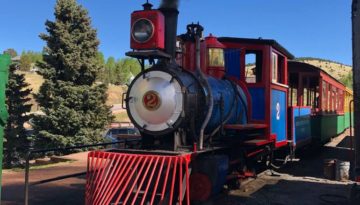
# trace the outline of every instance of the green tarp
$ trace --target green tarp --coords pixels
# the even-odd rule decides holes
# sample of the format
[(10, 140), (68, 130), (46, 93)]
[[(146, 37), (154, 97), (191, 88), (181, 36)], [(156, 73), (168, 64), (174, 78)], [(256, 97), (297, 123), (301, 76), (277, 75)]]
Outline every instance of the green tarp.
[[(4, 127), (5, 126), (8, 116), (8, 115), (5, 104), (5, 91), (6, 85), (8, 81), (8, 74), (9, 66), (11, 62), (11, 59), (9, 55), (0, 55), (0, 167), (0, 185), (1, 183), (2, 164), (3, 152), (3, 147)], [(1, 185), (0, 187), (0, 202), (1, 200)]]

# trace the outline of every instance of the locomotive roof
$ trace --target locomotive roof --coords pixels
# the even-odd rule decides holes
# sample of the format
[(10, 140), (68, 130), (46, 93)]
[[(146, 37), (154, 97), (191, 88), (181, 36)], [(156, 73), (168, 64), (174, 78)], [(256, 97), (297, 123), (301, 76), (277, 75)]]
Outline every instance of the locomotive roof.
[(294, 56), (286, 49), (276, 41), (272, 39), (264, 39), (260, 38), (256, 39), (248, 38), (244, 38), (226, 37), (220, 37), (217, 39), (221, 42), (230, 42), (241, 43), (252, 44), (265, 45), (269, 45), (275, 48), (276, 49), (280, 52), (284, 54), (290, 59), (294, 59)]

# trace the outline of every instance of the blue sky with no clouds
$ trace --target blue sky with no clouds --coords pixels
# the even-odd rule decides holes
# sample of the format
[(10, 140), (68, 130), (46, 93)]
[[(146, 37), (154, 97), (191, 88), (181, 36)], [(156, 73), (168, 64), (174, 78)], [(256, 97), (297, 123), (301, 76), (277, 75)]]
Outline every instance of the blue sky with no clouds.
[[(259, 37), (275, 39), (296, 56), (301, 57), (307, 56), (323, 58), (341, 62), (347, 64), (351, 64), (351, 0), (227, 0), (180, 0), (180, 11), (178, 33), (184, 32), (186, 24), (199, 21), (205, 28), (205, 34), (212, 33), (217, 36), (223, 36), (257, 38)], [(45, 43), (38, 38), (38, 34), (45, 31), (44, 23), (46, 19), (53, 19), (53, 11), (56, 0), (1, 0), (0, 51), (10, 48), (14, 48), (19, 52), (26, 50), (41, 51)], [(134, 10), (141, 9), (141, 5), (146, 0), (78, 0), (78, 2), (88, 9), (93, 22), (93, 26), (98, 30), (98, 37), (101, 42), (100, 49), (106, 56), (123, 57), (125, 52), (129, 49), (129, 33), (130, 13)], [(152, 4), (158, 5), (160, 0), (150, 0)]]

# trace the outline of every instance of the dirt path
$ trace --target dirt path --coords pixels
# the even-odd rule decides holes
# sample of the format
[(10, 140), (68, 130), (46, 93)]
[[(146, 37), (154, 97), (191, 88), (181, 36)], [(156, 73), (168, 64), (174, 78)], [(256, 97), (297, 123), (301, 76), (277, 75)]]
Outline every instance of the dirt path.
[[(31, 186), (29, 191), (30, 199), (30, 204), (83, 204), (83, 198), (85, 180), (84, 177), (78, 177), (76, 178), (68, 178), (70, 179), (56, 181), (39, 185)], [(36, 182), (47, 179), (51, 179), (62, 176), (86, 171), (87, 161), (87, 152), (67, 155), (66, 158), (68, 158), (77, 161), (52, 165), (46, 168), (30, 170), (30, 183)], [(24, 202), (24, 171), (19, 171), (3, 170), (2, 195), (2, 204), (8, 205), (23, 204)]]

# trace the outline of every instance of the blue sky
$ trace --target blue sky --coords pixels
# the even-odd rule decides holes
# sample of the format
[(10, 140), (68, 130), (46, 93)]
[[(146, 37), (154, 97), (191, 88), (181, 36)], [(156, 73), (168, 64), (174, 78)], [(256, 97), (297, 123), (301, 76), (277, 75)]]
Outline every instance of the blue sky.
[[(341, 62), (347, 64), (351, 64), (351, 0), (238, 0), (180, 0), (180, 11), (178, 33), (184, 32), (186, 24), (199, 21), (205, 28), (205, 34), (211, 33), (217, 36), (224, 36), (258, 38), (258, 37), (275, 39), (297, 57), (311, 56), (323, 58)], [(10, 48), (15, 48), (19, 53), (23, 50), (30, 50), (41, 51), (45, 43), (37, 36), (45, 30), (44, 23), (46, 19), (53, 19), (53, 11), (56, 0), (1, 0), (0, 51)], [(123, 57), (125, 52), (129, 49), (129, 31), (130, 13), (134, 10), (141, 9), (141, 5), (146, 0), (77, 0), (88, 10), (93, 21), (93, 25), (98, 31), (98, 37), (101, 42), (100, 49), (106, 56)], [(160, 0), (150, 0), (152, 4), (158, 5)]]

